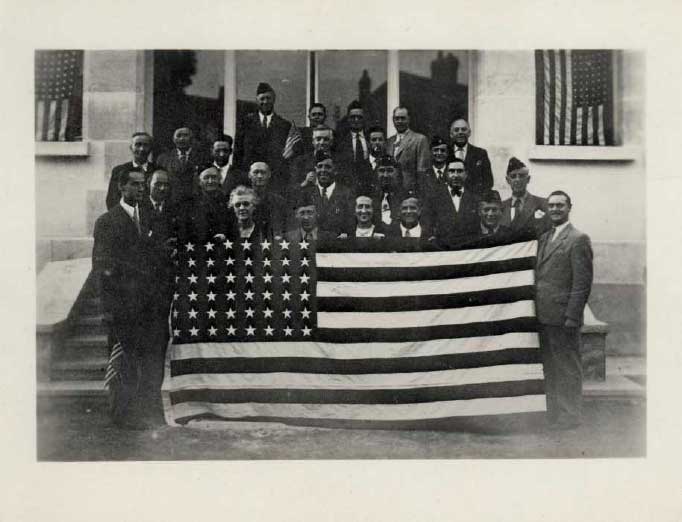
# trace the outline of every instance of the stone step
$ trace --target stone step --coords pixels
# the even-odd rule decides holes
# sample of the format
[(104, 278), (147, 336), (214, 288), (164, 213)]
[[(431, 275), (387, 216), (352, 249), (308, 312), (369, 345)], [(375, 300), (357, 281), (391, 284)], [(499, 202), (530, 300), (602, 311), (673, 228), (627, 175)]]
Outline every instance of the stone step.
[(96, 333), (84, 332), (73, 336), (66, 339), (60, 349), (55, 354), (53, 359), (57, 362), (62, 362), (88, 360), (97, 357), (106, 358), (109, 354), (108, 338), (106, 333)]
[(61, 360), (53, 361), (51, 372), (51, 381), (91, 381), (96, 380), (103, 381), (108, 363), (108, 357), (90, 357), (79, 360)]
[(37, 393), (39, 398), (72, 397), (91, 397), (106, 398), (106, 390), (104, 386), (103, 380), (66, 380), (62, 381), (51, 381), (37, 384)]
[(107, 327), (105, 323), (103, 314), (94, 314), (92, 315), (80, 315), (75, 318), (70, 327), (71, 337), (86, 336), (99, 334), (104, 336), (107, 332)]

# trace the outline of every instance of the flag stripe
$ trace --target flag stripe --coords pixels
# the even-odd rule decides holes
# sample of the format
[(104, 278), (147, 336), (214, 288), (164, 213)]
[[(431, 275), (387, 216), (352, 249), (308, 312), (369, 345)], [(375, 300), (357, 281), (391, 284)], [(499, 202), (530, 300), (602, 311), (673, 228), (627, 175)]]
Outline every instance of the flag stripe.
[(594, 122), (595, 120), (594, 107), (590, 105), (587, 109), (587, 144), (595, 144), (594, 139)]
[(576, 143), (581, 146), (584, 142), (583, 119), (583, 107), (577, 107), (576, 112)]
[(489, 335), (498, 335), (513, 332), (537, 332), (537, 323), (534, 316), (489, 322), (482, 322), (466, 324), (441, 326), (425, 326), (418, 328), (358, 328), (345, 330), (336, 328), (317, 328), (317, 338), (324, 341), (342, 343), (425, 341), (435, 339), (459, 338)]
[(35, 141), (43, 141), (43, 131), (45, 127), (44, 123), (45, 109), (45, 101), (38, 101), (36, 108), (36, 130)]
[(541, 362), (541, 354), (537, 348), (516, 348), (488, 352), (412, 357), (393, 358), (337, 359), (300, 357), (240, 358), (202, 358), (175, 360), (171, 365), (171, 376), (176, 377), (189, 374), (254, 373), (275, 373), (282, 372), (326, 374), (365, 374), (427, 372), (467, 368), (484, 367), (512, 364), (528, 364)]
[(559, 76), (559, 80), (561, 87), (561, 96), (560, 94), (561, 101), (559, 109), (557, 143), (561, 145), (566, 145), (566, 134), (565, 130), (566, 124), (567, 100), (567, 86), (568, 80), (566, 66), (566, 51), (557, 51), (557, 55), (559, 60), (558, 66)]
[(606, 145), (605, 139), (604, 128), (604, 106), (599, 104), (598, 109), (598, 130), (597, 128), (598, 144), (601, 145)]
[(409, 281), (398, 282), (376, 281), (345, 281), (332, 283), (318, 280), (317, 291), (318, 302), (323, 298), (341, 298), (354, 297), (358, 298), (373, 297), (391, 297), (437, 295), (446, 293), (463, 294), (471, 292), (519, 287), (534, 284), (534, 274), (533, 270), (497, 273), (484, 276), (472, 277), (465, 277), (454, 279)]
[(536, 144), (540, 145), (544, 143), (543, 139), (544, 121), (545, 114), (544, 107), (544, 93), (545, 87), (544, 76), (543, 55), (542, 51), (536, 50), (535, 53), (535, 70), (536, 100)]
[(61, 110), (59, 122), (59, 141), (66, 141), (66, 131), (68, 119), (69, 103), (69, 99), (63, 99), (61, 102)]
[(544, 73), (544, 81), (545, 85), (544, 96), (544, 144), (550, 144), (550, 123), (552, 119), (551, 94), (552, 89), (549, 53), (548, 51), (543, 51)]
[(566, 73), (566, 79), (565, 83), (566, 87), (565, 127), (564, 144), (568, 145), (572, 143), (573, 130), (572, 123), (572, 117), (574, 112), (572, 90), (572, 68), (571, 51), (567, 50), (565, 53), (564, 61)]
[(431, 269), (441, 266), (458, 265), (513, 260), (536, 255), (537, 241), (532, 240), (484, 248), (471, 248), (464, 250), (425, 252), (373, 252), (369, 253), (347, 252), (339, 253), (317, 252), (316, 257), (316, 269), (329, 268), (339, 269), (346, 268), (418, 268), (423, 267)]
[(563, 80), (561, 61), (561, 52), (557, 50), (558, 51), (554, 51), (554, 67), (555, 97), (554, 112), (555, 110), (554, 125), (554, 144), (560, 145), (562, 143), (560, 139), (562, 127), (561, 123), (562, 119), (562, 107), (564, 99), (562, 95), (565, 88)]
[(56, 112), (57, 106), (57, 100), (51, 100), (49, 106), (48, 126), (47, 131), (47, 137), (48, 141), (54, 141), (55, 139)]
[(486, 305), (512, 303), (521, 300), (533, 299), (535, 295), (534, 286), (522, 286), (524, 287), (505, 288), (483, 291), (452, 294), (373, 298), (369, 297), (325, 298), (317, 298), (318, 312), (391, 312), (425, 310), (449, 308), (466, 308)]
[(487, 321), (501, 321), (521, 317), (534, 316), (534, 303), (531, 299), (512, 303), (479, 306), (466, 308), (409, 311), (403, 312), (318, 312), (318, 327), (323, 328), (354, 329), (361, 325), (361, 329), (384, 328), (389, 325), (399, 325), (403, 328), (417, 328), (425, 324), (437, 326), (466, 324)]
[(171, 347), (173, 360), (204, 358), (242, 358), (303, 357), (314, 358), (345, 359), (374, 357), (381, 358), (394, 358), (459, 354), (522, 348), (539, 349), (539, 340), (537, 332), (515, 332), (498, 335), (455, 339), (433, 340), (427, 343), (415, 342), (341, 344), (320, 342), (262, 342), (240, 343), (204, 343), (177, 345)]
[(228, 419), (237, 419), (253, 417), (353, 420), (386, 421), (434, 419), (438, 418), (493, 415), (545, 411), (546, 403), (544, 394), (538, 394), (507, 397), (444, 401), (425, 403), (403, 404), (273, 404), (264, 403), (221, 404), (202, 402), (178, 404), (175, 411), (177, 421), (182, 422), (204, 414), (213, 414)]

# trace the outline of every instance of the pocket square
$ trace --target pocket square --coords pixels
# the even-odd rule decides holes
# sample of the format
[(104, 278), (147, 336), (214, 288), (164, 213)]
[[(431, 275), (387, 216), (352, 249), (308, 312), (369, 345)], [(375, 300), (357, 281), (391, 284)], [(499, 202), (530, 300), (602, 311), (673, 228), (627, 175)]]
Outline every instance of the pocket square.
[(482, 165), (482, 160), (478, 160), (475, 165), (478, 167)]

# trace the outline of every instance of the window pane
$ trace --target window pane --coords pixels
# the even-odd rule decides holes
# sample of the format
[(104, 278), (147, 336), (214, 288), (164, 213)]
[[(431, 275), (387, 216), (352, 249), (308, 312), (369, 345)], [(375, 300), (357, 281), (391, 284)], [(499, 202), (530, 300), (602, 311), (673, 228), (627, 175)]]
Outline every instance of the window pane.
[(154, 102), (153, 133), (156, 142), (162, 150), (173, 147), (172, 138), (175, 129), (182, 126), (189, 126), (193, 130), (199, 146), (208, 149), (213, 140), (223, 131), (224, 75), (225, 60), (223, 51), (154, 51)]
[(307, 108), (306, 98), (307, 56), (307, 51), (237, 51), (236, 56), (238, 106), (237, 111), (237, 123), (238, 127), (244, 114), (257, 111), (256, 98), (257, 85), (261, 82), (268, 82), (272, 87), (276, 94), (275, 112), (285, 119), (292, 121), (298, 126), (304, 126)]
[(35, 141), (82, 141), (82, 117), (83, 51), (67, 50), (35, 51)]
[(411, 128), (430, 137), (437, 135), (447, 139), (449, 132), (449, 123), (457, 117), (468, 118), (468, 82), (469, 60), (467, 51), (452, 51), (432, 50), (430, 51), (400, 51), (399, 57), (400, 69), (400, 102), (410, 109), (411, 121)]
[(326, 105), (328, 114), (327, 125), (341, 131), (345, 123), (345, 118), (348, 105), (354, 100), (359, 100), (365, 109), (366, 122), (368, 126), (375, 125), (385, 126), (387, 91), (386, 81), (387, 77), (387, 53), (383, 51), (323, 51), (318, 53), (318, 101)]

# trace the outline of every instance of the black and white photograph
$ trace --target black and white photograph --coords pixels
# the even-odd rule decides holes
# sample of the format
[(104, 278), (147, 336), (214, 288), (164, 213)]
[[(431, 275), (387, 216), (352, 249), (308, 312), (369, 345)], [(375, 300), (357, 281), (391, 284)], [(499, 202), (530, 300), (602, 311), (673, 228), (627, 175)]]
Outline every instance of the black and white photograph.
[[(239, 520), (566, 520), (676, 520), (682, 509), (673, 492), (677, 453), (663, 441), (677, 433), (675, 374), (680, 363), (676, 340), (679, 275), (667, 275), (661, 264), (678, 265), (676, 139), (672, 129), (677, 110), (662, 79), (663, 41), (673, 36), (663, 12), (642, 13), (639, 26), (620, 7), (579, 13), (579, 5), (544, 7), (529, 1), (513, 9), (496, 1), (471, 7), (470, 19), (455, 5), (418, 6), (277, 4), (267, 0), (260, 6), (158, 4), (134, 7), (85, 7), (11, 8), (17, 52), (4, 51), (23, 97), (9, 114), (21, 143), (7, 158), (5, 225), (28, 259), (9, 263), (6, 278), (7, 414), (22, 430), (7, 432), (6, 450), (19, 462), (6, 511), (12, 520), (187, 520), (226, 515)], [(30, 13), (52, 30), (20, 33)]]

